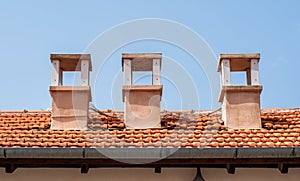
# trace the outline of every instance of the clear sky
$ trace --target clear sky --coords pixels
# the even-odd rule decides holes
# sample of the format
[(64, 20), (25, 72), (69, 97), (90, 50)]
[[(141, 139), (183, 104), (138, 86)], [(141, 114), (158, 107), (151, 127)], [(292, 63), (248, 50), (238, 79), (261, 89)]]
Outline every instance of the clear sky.
[[(0, 79), (1, 83), (0, 110), (39, 109), (46, 109), (51, 108), (51, 98), (48, 90), (51, 80), (51, 64), (49, 58), (50, 53), (84, 53), (91, 43), (104, 33), (124, 22), (129, 22), (137, 19), (152, 18), (167, 20), (183, 25), (199, 35), (209, 46), (215, 54), (215, 62), (220, 53), (261, 53), (260, 70), (260, 79), (263, 89), (261, 100), (263, 107), (299, 107), (300, 97), (300, 73), (299, 69), (300, 65), (299, 57), (300, 47), (300, 1), (296, 0), (281, 1), (277, 0), (262, 0), (240, 1), (234, 0), (218, 1), (214, 0), (208, 1), (195, 0), (191, 1), (142, 1), (77, 1), (13, 1), (0, 1), (0, 62)], [(163, 66), (168, 64), (168, 59), (178, 63), (188, 74), (192, 79), (199, 101), (199, 106), (188, 102), (182, 107), (179, 103), (180, 88), (176, 91), (176, 84), (170, 84), (171, 80), (164, 79), (163, 108), (168, 109), (210, 109), (212, 104), (210, 97), (219, 95), (212, 95), (209, 89), (208, 77), (203, 70), (193, 69), (193, 63), (187, 63), (189, 59), (194, 59), (186, 52), (171, 44), (153, 40), (146, 40), (127, 44), (113, 52), (100, 72), (93, 93), (93, 101), (100, 109), (121, 109), (121, 69), (121, 52), (162, 52), (167, 59)], [(106, 41), (107, 45), (111, 45), (117, 41), (115, 37), (111, 37), (111, 41)], [(66, 84), (72, 84), (71, 76), (66, 75)], [(121, 36), (126, 37), (128, 32), (119, 32)], [(143, 80), (136, 80), (137, 83), (143, 83)], [(93, 63), (101, 60), (93, 59)], [(180, 38), (181, 34), (175, 35)]]

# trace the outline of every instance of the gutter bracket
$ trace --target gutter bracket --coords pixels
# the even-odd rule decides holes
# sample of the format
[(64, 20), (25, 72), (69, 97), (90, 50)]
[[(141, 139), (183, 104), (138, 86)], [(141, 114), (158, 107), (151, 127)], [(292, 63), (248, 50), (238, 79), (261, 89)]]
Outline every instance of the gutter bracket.
[(283, 174), (287, 174), (288, 173), (288, 169), (289, 169), (287, 164), (281, 163), (279, 163), (278, 166), (278, 168), (282, 175)]
[(81, 173), (86, 174), (88, 173), (89, 169), (89, 165), (88, 164), (85, 164), (81, 165)]
[(226, 167), (228, 174), (235, 174), (235, 166), (231, 164), (227, 164)]
[(5, 171), (7, 173), (13, 173), (17, 168), (17, 166), (13, 164), (8, 164), (7, 166), (6, 164)]

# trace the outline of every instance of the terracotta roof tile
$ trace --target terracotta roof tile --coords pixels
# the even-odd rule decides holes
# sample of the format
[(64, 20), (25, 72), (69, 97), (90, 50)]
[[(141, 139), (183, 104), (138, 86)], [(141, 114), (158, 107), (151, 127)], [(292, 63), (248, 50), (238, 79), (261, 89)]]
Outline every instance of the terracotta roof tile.
[(189, 148), (196, 147), (288, 147), (300, 145), (300, 110), (277, 109), (276, 111), (263, 112), (261, 115), (263, 129), (240, 129), (242, 130), (227, 129), (220, 118), (220, 114), (207, 115), (195, 112), (162, 112), (162, 122), (163, 128), (159, 129), (125, 129), (124, 121), (122, 112), (105, 111), (110, 116), (105, 116), (91, 113), (88, 123), (88, 130), (83, 131), (77, 130), (50, 130), (51, 118), (51, 112), (0, 112), (0, 147), (109, 147), (111, 148), (120, 147), (185, 147)]

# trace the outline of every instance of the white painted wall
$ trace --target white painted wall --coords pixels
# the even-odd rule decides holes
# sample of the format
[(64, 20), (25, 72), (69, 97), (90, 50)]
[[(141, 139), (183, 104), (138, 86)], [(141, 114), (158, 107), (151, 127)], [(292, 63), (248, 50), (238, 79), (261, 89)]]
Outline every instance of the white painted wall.
[(32, 169), (28, 168), (17, 169), (13, 174), (7, 174), (4, 169), (1, 169), (0, 174), (0, 181), (69, 181), (86, 181), (84, 180), (93, 181), (153, 181), (151, 180), (160, 181), (167, 180), (178, 181), (193, 180), (195, 172), (195, 169), (187, 169), (183, 168), (173, 169), (162, 169), (162, 174), (155, 174), (153, 169), (144, 168), (138, 169), (134, 169), (116, 168), (118, 169), (105, 168), (89, 169), (88, 174), (81, 174), (79, 169), (59, 169), (37, 168)]
[[(2, 167), (0, 170), (0, 181), (14, 181), (18, 180), (23, 181), (69, 181), (67, 180), (76, 181), (81, 181), (85, 180), (94, 181), (141, 181), (164, 181), (162, 180), (171, 181), (188, 181), (193, 180), (197, 169), (189, 168), (162, 168), (162, 174), (155, 174), (153, 169), (144, 168), (134, 169), (116, 168), (118, 169), (104, 168), (90, 169), (88, 174), (81, 174), (79, 169), (60, 169), (38, 168), (19, 168), (12, 174), (7, 174)], [(282, 181), (280, 180), (289, 181), (300, 181), (300, 169), (289, 169), (289, 174), (282, 174), (276, 169), (236, 169), (236, 173), (233, 175), (227, 174), (226, 169), (210, 169), (202, 168), (202, 174), (206, 181), (270, 181)]]
[(226, 169), (209, 169), (203, 168), (202, 170), (202, 174), (206, 181), (259, 181), (299, 181), (300, 179), (300, 168), (294, 169), (289, 168), (289, 173), (287, 174), (281, 174), (279, 170), (274, 168), (275, 169), (269, 168), (238, 168), (235, 170), (235, 174), (227, 174), (227, 173)]

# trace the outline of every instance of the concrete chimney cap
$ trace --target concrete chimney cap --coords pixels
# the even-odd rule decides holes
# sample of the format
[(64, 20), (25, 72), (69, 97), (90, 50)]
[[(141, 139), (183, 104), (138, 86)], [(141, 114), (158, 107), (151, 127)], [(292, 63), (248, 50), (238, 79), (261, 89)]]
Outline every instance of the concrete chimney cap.
[(230, 70), (231, 72), (238, 71), (246, 71), (246, 69), (250, 68), (250, 65), (251, 59), (257, 59), (259, 62), (260, 58), (260, 53), (255, 53), (253, 54), (220, 54), (220, 55), (218, 63), (217, 71), (220, 72), (221, 70), (221, 64), (222, 60), (226, 59), (230, 60)]
[[(153, 67), (153, 60), (156, 59), (162, 60), (162, 53), (123, 53), (122, 56), (122, 69), (124, 72), (124, 60), (127, 59), (132, 61), (131, 65), (132, 67), (131, 71), (152, 71)], [(161, 61), (159, 66), (161, 67)]]
[(81, 70), (81, 66), (80, 62), (81, 60), (85, 60), (89, 61), (89, 71), (92, 71), (91, 55), (89, 54), (50, 54), (50, 58), (51, 62), (54, 60), (59, 60), (60, 62), (60, 68), (64, 71), (79, 71)]

